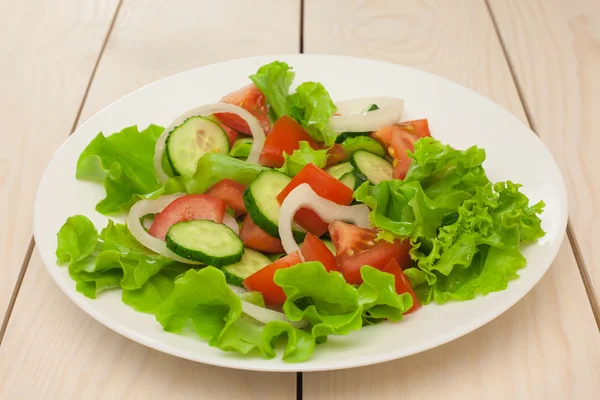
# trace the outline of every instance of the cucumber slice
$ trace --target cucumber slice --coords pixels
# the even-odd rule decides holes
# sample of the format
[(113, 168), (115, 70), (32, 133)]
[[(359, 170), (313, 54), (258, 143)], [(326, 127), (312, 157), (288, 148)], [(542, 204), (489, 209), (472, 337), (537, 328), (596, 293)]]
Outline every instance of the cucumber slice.
[(345, 174), (352, 172), (354, 168), (350, 162), (346, 162), (331, 167), (326, 169), (325, 172), (326, 172), (333, 176), (334, 178), (339, 179)]
[(235, 232), (225, 225), (209, 220), (193, 220), (174, 224), (169, 230), (166, 237), (166, 243), (168, 248), (176, 254), (180, 256), (191, 260), (198, 261), (204, 264), (219, 267), (238, 262), (242, 259), (244, 247), (242, 242)]
[(271, 261), (268, 257), (253, 249), (245, 248), (241, 261), (237, 263), (225, 266), (223, 269), (228, 283), (238, 286), (243, 286), (242, 281), (254, 273), (271, 263)]
[[(281, 207), (276, 197), (290, 182), (292, 179), (285, 174), (274, 170), (268, 170), (260, 173), (254, 181), (248, 187), (243, 194), (244, 203), (252, 221), (260, 228), (273, 237), (279, 238), (278, 223)], [(305, 233), (297, 229), (293, 231), (295, 239), (299, 242), (303, 240)]]
[(385, 148), (376, 140), (368, 136), (360, 136), (346, 139), (341, 145), (348, 157), (351, 157), (352, 154), (359, 150), (364, 150), (377, 155), (381, 157), (384, 157), (386, 153)]
[(169, 134), (166, 143), (166, 153), (170, 164), (173, 170), (176, 175), (193, 176), (195, 172), (199, 160), (205, 153), (215, 152), (225, 154), (229, 154), (229, 139), (225, 132), (218, 124), (211, 120), (203, 117), (191, 117), (186, 120), (180, 125), (174, 128)]
[(371, 183), (378, 184), (382, 181), (392, 179), (393, 171), (392, 164), (380, 157), (376, 155), (363, 150), (359, 150), (354, 153), (351, 158), (351, 161), (357, 171), (364, 175)]
[[(366, 136), (370, 135), (371, 132), (341, 132), (336, 138), (336, 143), (340, 144), (342, 143), (349, 138), (357, 137), (362, 136)], [(366, 109), (362, 112), (364, 113), (377, 110), (380, 108), (375, 104), (372, 104), (365, 108)]]
[(340, 178), (340, 181), (350, 188), (350, 189), (355, 190), (363, 183), (368, 180), (367, 179), (364, 175), (352, 172), (346, 174)]
[(253, 144), (253, 138), (242, 138), (235, 141), (229, 153), (230, 157), (246, 159), (249, 155)]

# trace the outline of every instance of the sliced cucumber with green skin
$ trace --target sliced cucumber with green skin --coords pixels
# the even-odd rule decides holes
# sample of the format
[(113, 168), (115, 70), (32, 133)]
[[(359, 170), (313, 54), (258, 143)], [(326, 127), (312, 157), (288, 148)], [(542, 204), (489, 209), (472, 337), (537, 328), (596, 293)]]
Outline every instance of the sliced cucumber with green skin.
[(387, 161), (383, 158), (369, 152), (363, 150), (359, 150), (352, 155), (351, 161), (356, 170), (367, 178), (372, 184), (378, 184), (382, 181), (392, 179), (393, 171), (392, 164)]
[(355, 190), (363, 183), (368, 179), (364, 176), (364, 175), (356, 173), (350, 172), (341, 177), (340, 180), (343, 183), (348, 187), (353, 190)]
[[(336, 138), (336, 143), (340, 144), (347, 140), (348, 138), (352, 138), (362, 136), (366, 136), (370, 135), (371, 132), (341, 132)], [(375, 104), (370, 104), (363, 112), (363, 113), (377, 110), (380, 108)]]
[(208, 118), (200, 117), (191, 117), (186, 120), (180, 125), (174, 128), (169, 134), (166, 143), (166, 153), (170, 164), (173, 170), (176, 175), (193, 176), (195, 172), (199, 160), (204, 154), (212, 152), (227, 154), (229, 153), (229, 140), (224, 130), (216, 123)]
[(244, 248), (242, 241), (233, 230), (225, 225), (209, 220), (192, 220), (174, 224), (169, 230), (166, 237), (166, 244), (169, 249), (179, 256), (205, 264), (220, 267), (238, 262), (242, 259)]
[(253, 144), (253, 138), (242, 138), (235, 141), (229, 153), (230, 157), (246, 159), (249, 155)]
[(237, 263), (225, 266), (223, 269), (228, 283), (238, 286), (243, 286), (242, 284), (243, 280), (271, 263), (270, 258), (259, 252), (253, 249), (245, 248), (241, 261)]
[[(244, 203), (252, 221), (260, 228), (268, 234), (279, 239), (278, 224), (281, 208), (277, 198), (278, 194), (290, 183), (291, 179), (286, 174), (273, 170), (268, 170), (260, 173), (253, 182), (249, 184), (243, 195)], [(293, 233), (296, 241), (302, 241), (306, 233), (295, 229)]]
[(334, 178), (339, 179), (344, 175), (353, 171), (355, 169), (354, 168), (350, 162), (346, 162), (331, 167), (324, 170), (326, 172), (333, 176)]
[(361, 136), (359, 137), (349, 138), (344, 141), (341, 145), (348, 157), (351, 157), (356, 151), (363, 150), (377, 155), (381, 157), (384, 157), (386, 153), (385, 148), (376, 140), (368, 136)]

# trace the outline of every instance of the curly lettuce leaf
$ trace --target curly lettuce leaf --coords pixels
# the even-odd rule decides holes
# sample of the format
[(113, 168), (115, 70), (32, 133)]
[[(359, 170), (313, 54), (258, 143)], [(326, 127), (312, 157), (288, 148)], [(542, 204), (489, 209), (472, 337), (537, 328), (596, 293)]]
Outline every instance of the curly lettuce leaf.
[(153, 160), (156, 141), (164, 129), (155, 125), (151, 125), (140, 133), (136, 126), (129, 127), (107, 137), (100, 133), (96, 136), (84, 150), (77, 161), (76, 179), (104, 182), (106, 197), (97, 204), (96, 210), (102, 214), (107, 215), (127, 211), (138, 199), (147, 197), (162, 188), (155, 175)]
[(289, 96), (289, 101), (292, 115), (307, 131), (314, 139), (325, 144), (325, 146), (330, 146), (334, 144), (337, 134), (329, 126), (329, 120), (333, 115), (337, 109), (332, 100), (329, 94), (322, 84), (314, 82), (304, 82), (296, 88), (296, 92)]
[(56, 254), (58, 264), (68, 264), (70, 276), (76, 281), (78, 291), (90, 298), (95, 298), (99, 292), (114, 287), (121, 287), (127, 290), (134, 290), (141, 289), (147, 281), (166, 267), (176, 264), (171, 260), (148, 250), (138, 242), (130, 233), (124, 224), (115, 224), (111, 219), (99, 235), (91, 220), (84, 216), (78, 215), (68, 218), (57, 234), (58, 240)]
[(314, 150), (305, 140), (298, 143), (300, 148), (296, 150), (290, 155), (283, 153), (285, 161), (283, 167), (277, 169), (291, 177), (295, 176), (305, 166), (310, 163), (322, 168), (326, 165), (327, 159), (327, 150)]
[(274, 120), (284, 115), (291, 115), (290, 106), (288, 102), (288, 97), (289, 89), (293, 81), (295, 74), (287, 63), (280, 61), (275, 61), (259, 68), (257, 72), (249, 77), (253, 82), (261, 91), (264, 94)]
[(272, 321), (265, 325), (242, 313), (241, 301), (228, 286), (221, 271), (213, 267), (207, 267), (197, 271), (191, 269), (175, 281), (172, 293), (156, 310), (157, 319), (167, 332), (180, 332), (190, 323), (199, 336), (209, 341), (210, 345), (225, 351), (230, 351), (246, 354), (256, 351), (266, 358), (272, 358), (276, 356), (274, 347), (278, 339), (287, 339), (282, 360), (289, 362), (303, 361), (311, 356), (315, 346), (315, 342), (311, 333), (297, 329), (287, 322), (281, 321)]
[(369, 266), (360, 269), (364, 282), (357, 288), (347, 283), (339, 272), (327, 272), (320, 262), (306, 262), (287, 268), (278, 270), (275, 274), (274, 280), (285, 292), (287, 299), (282, 308), (291, 321), (308, 320), (312, 333), (318, 343), (324, 341), (328, 335), (345, 335), (362, 327), (364, 319), (372, 323), (387, 319), (397, 322), (412, 305), (412, 298), (407, 294), (399, 295), (395, 293), (394, 277)]
[(355, 191), (355, 198), (371, 207), (370, 218), (373, 224), (380, 229), (379, 239), (391, 241), (397, 238), (410, 239), (412, 244), (411, 257), (414, 261), (414, 267), (405, 271), (420, 299), (426, 304), (433, 300), (440, 303), (450, 300), (469, 300), (477, 295), (505, 289), (509, 281), (518, 277), (517, 270), (525, 266), (525, 260), (519, 250), (519, 244), (536, 240), (544, 235), (539, 216), (544, 206), (543, 202), (530, 206), (528, 197), (518, 190), (520, 186), (509, 181), (493, 185), (486, 176), (482, 166), (485, 156), (483, 150), (473, 147), (463, 151), (456, 150), (431, 138), (424, 138), (415, 143), (411, 166), (404, 181), (398, 180), (384, 181), (377, 185), (364, 184)]

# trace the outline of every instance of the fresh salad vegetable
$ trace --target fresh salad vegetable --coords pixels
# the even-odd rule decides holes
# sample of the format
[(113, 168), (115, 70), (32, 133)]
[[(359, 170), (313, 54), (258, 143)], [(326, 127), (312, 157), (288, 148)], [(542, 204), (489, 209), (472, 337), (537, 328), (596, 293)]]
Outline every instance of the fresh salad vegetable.
[(122, 288), (122, 301), (139, 312), (152, 314), (167, 332), (177, 332), (189, 326), (209, 344), (222, 350), (273, 358), (281, 345), (284, 362), (306, 361), (329, 335), (344, 335), (373, 324), (398, 321), (431, 302), (463, 301), (504, 289), (526, 263), (519, 246), (543, 237), (540, 217), (545, 203), (531, 204), (515, 182), (490, 182), (484, 170), (485, 150), (475, 147), (459, 151), (432, 138), (427, 119), (402, 121), (404, 101), (390, 97), (374, 97), (334, 102), (322, 83), (304, 82), (290, 93), (295, 74), (288, 64), (278, 61), (260, 67), (247, 86), (224, 96), (219, 103), (202, 105), (182, 114), (164, 129), (153, 124), (141, 132), (134, 126), (105, 137), (101, 132), (88, 144), (77, 162), (75, 178), (103, 183), (107, 196), (96, 205), (98, 213), (125, 219), (126, 224), (110, 220), (100, 232), (85, 215), (70, 216), (58, 233), (57, 262), (66, 266), (80, 293), (92, 299), (107, 289)]

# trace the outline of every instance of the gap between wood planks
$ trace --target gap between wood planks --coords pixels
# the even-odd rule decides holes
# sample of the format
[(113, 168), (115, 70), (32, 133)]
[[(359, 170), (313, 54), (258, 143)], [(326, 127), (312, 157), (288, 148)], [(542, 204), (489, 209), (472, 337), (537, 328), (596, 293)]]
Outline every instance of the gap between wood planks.
[[(21, 269), (11, 296), (2, 324), (0, 327), (0, 346), (7, 328), (10, 318), (25, 275), (35, 247), (35, 240), (32, 236), (27, 250), (22, 263)], [(84, 106), (87, 99), (90, 88), (93, 81), (102, 56), (105, 50), (108, 41), (111, 34), (123, 0), (119, 0), (97, 58), (91, 73), (90, 78), (86, 87), (76, 115), (69, 133), (69, 137), (73, 133), (78, 123)]]
[[(571, 246), (587, 295), (597, 326), (600, 330), (600, 305), (594, 291), (586, 264), (581, 252), (575, 233), (569, 220), (567, 224), (566, 234)], [(533, 118), (529, 107), (522, 90), (520, 82), (514, 70), (514, 65), (508, 52), (503, 38), (498, 27), (498, 25), (488, 0), (484, 0), (486, 6), (494, 28), (495, 32), (508, 65), (510, 73), (516, 88), (518, 96), (523, 106), (527, 121), (534, 133), (539, 136), (537, 132), (537, 127)]]
[[(299, 30), (300, 28), (299, 37), (299, 53), (302, 54), (304, 53), (304, 39), (303, 35), (304, 31), (304, 17), (305, 7), (304, 0), (300, 0), (300, 13)], [(296, 400), (303, 400), (303, 372), (296, 372)]]

